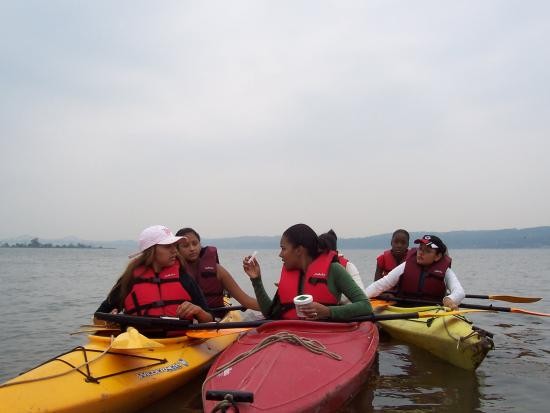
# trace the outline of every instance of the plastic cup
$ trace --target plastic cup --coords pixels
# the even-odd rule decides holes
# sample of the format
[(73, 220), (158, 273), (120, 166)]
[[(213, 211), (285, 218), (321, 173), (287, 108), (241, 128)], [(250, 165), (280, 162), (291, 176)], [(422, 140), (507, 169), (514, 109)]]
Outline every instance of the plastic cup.
[(303, 295), (299, 295), (295, 297), (294, 297), (293, 301), (295, 305), (296, 309), (297, 316), (300, 318), (306, 318), (306, 315), (302, 313), (301, 308), (303, 306), (309, 304), (313, 302), (313, 298), (312, 295), (304, 294)]

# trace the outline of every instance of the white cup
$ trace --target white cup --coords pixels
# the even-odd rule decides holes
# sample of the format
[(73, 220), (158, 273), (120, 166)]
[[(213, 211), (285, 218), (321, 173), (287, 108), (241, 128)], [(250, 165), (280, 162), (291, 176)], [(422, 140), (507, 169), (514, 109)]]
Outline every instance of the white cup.
[(299, 295), (295, 297), (294, 297), (293, 301), (295, 305), (296, 309), (297, 316), (300, 318), (306, 318), (306, 315), (302, 313), (301, 308), (303, 306), (309, 304), (313, 302), (313, 298), (312, 295), (305, 294), (303, 295)]

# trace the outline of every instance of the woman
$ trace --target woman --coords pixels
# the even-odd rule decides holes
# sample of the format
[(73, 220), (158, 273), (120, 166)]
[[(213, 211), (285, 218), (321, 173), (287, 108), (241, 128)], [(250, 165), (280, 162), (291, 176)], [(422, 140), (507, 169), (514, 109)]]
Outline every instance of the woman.
[(451, 259), (447, 253), (447, 247), (439, 237), (432, 235), (425, 235), (413, 242), (419, 245), (418, 249), (413, 249), (404, 262), (396, 267), (385, 276), (369, 285), (365, 291), (369, 298), (375, 297), (397, 286), (396, 296), (401, 298), (437, 301), (452, 309), (457, 309), (465, 295), (464, 291), (457, 277), (451, 268)]
[[(309, 294), (313, 296), (313, 302), (300, 307), (307, 320), (329, 319), (338, 320), (348, 320), (359, 316), (371, 314), (372, 308), (366, 296), (342, 266), (338, 263), (336, 253), (320, 240), (312, 229), (304, 224), (296, 224), (287, 229), (283, 234), (280, 241), (281, 251), (279, 255), (283, 261), (283, 265), (277, 291), (273, 300), (268, 296), (262, 283), (260, 266), (256, 259), (249, 256), (243, 259), (243, 269), (251, 279), (258, 302), (265, 317), (269, 318), (298, 319), (293, 302), (293, 298), (298, 295)], [(352, 303), (339, 306), (338, 302), (343, 294), (349, 298)]]
[(108, 298), (98, 308), (97, 312), (111, 312), (116, 313), (122, 311), (130, 315), (155, 316), (175, 316), (188, 319), (196, 319), (200, 322), (211, 322), (213, 318), (208, 309), (205, 298), (193, 279), (186, 275), (178, 257), (176, 245), (183, 237), (174, 236), (166, 226), (156, 225), (144, 229), (139, 237), (139, 252), (130, 255), (131, 261), (109, 294)]
[(392, 270), (404, 261), (407, 255), (408, 251), (410, 236), (407, 230), (402, 229), (398, 229), (393, 232), (391, 240), (391, 249), (385, 251), (377, 257), (377, 264), (374, 279), (375, 281), (386, 275)]
[(193, 228), (182, 228), (175, 234), (178, 236), (184, 236), (183, 240), (179, 242), (177, 247), (180, 254), (183, 259), (183, 263), (186, 271), (195, 281), (199, 286), (204, 294), (210, 308), (218, 308), (224, 306), (224, 290), (228, 292), (230, 296), (234, 298), (243, 306), (249, 309), (256, 310), (260, 309), (256, 299), (252, 298), (242, 290), (231, 275), (219, 262), (217, 251), (216, 247), (210, 246), (202, 247), (199, 234)]
[[(342, 265), (351, 276), (361, 290), (364, 290), (365, 288), (360, 275), (359, 271), (355, 265), (350, 261), (342, 254), (338, 252), (337, 245), (337, 234), (331, 229), (327, 232), (319, 235), (319, 239), (329, 247), (329, 248), (337, 253), (338, 262)], [(343, 296), (340, 301), (342, 304), (346, 304), (350, 302), (347, 297)]]

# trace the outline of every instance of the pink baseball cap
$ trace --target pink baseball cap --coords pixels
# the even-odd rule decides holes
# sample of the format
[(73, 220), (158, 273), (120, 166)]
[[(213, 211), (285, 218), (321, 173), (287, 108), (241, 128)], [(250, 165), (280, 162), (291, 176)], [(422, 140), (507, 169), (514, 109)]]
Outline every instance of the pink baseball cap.
[(144, 251), (152, 246), (159, 244), (162, 245), (167, 245), (172, 244), (176, 242), (185, 237), (178, 236), (174, 236), (170, 229), (165, 226), (159, 225), (155, 225), (147, 228), (142, 231), (138, 239), (139, 251), (129, 255), (129, 258), (133, 258), (139, 255)]

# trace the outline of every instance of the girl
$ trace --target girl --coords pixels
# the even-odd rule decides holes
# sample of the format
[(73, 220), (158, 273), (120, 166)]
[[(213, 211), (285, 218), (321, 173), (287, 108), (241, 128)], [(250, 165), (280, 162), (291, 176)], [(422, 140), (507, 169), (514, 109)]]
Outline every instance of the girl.
[[(341, 265), (337, 261), (336, 253), (318, 238), (315, 232), (308, 226), (304, 224), (296, 224), (287, 229), (283, 234), (280, 241), (281, 250), (279, 256), (283, 260), (283, 265), (277, 291), (273, 300), (268, 296), (262, 283), (260, 266), (257, 260), (248, 256), (243, 259), (243, 269), (251, 279), (258, 302), (265, 317), (269, 318), (298, 319), (293, 302), (293, 298), (298, 295), (309, 294), (313, 296), (313, 302), (300, 307), (307, 320), (327, 319), (344, 320), (372, 313), (372, 308), (366, 296)], [(351, 303), (339, 306), (338, 303), (343, 293), (350, 299)]]
[(98, 308), (97, 312), (111, 312), (116, 313), (122, 311), (131, 315), (156, 316), (177, 316), (181, 318), (196, 319), (200, 322), (211, 322), (213, 318), (208, 309), (204, 296), (194, 281), (182, 271), (183, 267), (177, 255), (176, 243), (182, 239), (173, 235), (167, 227), (159, 225), (154, 225), (143, 230), (139, 237), (139, 252), (129, 255), (132, 259), (104, 302)]
[[(361, 290), (364, 290), (365, 288), (360, 275), (359, 271), (355, 265), (350, 261), (342, 254), (338, 252), (337, 247), (337, 236), (334, 230), (330, 229), (329, 231), (320, 235), (319, 239), (326, 244), (329, 248), (337, 253), (338, 262), (342, 265), (351, 276)], [(340, 302), (344, 304), (350, 303), (349, 299), (343, 295)]]
[(369, 285), (365, 291), (369, 298), (375, 297), (397, 286), (396, 296), (401, 298), (438, 301), (443, 303), (443, 305), (456, 310), (465, 296), (462, 286), (451, 268), (451, 259), (447, 253), (447, 247), (439, 237), (432, 235), (425, 235), (413, 242), (419, 245), (418, 249), (413, 249), (404, 262), (396, 267), (385, 276)]
[(407, 255), (410, 237), (408, 232), (403, 229), (398, 229), (392, 234), (391, 243), (391, 249), (386, 251), (377, 257), (377, 264), (374, 279), (376, 281), (384, 276), (404, 261)]
[(178, 250), (183, 259), (183, 263), (186, 271), (196, 282), (203, 292), (210, 308), (218, 308), (224, 306), (224, 289), (228, 292), (230, 296), (235, 298), (240, 304), (249, 309), (256, 310), (260, 309), (258, 304), (255, 298), (251, 297), (242, 290), (228, 271), (221, 264), (220, 266), (216, 248), (211, 246), (202, 247), (199, 234), (193, 228), (182, 228), (175, 235), (182, 236), (185, 238), (178, 243)]

